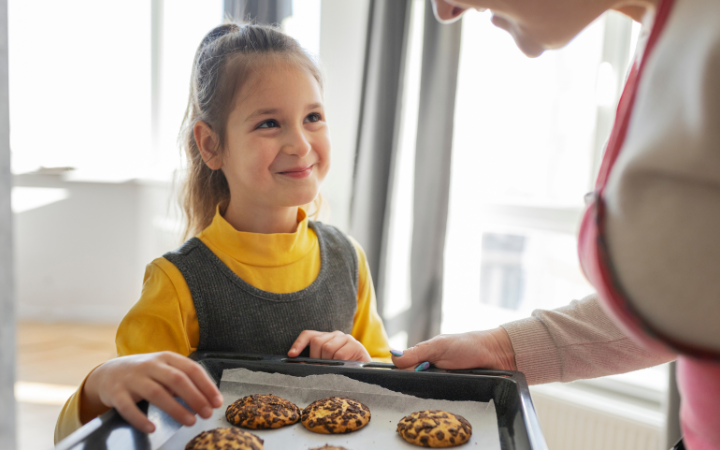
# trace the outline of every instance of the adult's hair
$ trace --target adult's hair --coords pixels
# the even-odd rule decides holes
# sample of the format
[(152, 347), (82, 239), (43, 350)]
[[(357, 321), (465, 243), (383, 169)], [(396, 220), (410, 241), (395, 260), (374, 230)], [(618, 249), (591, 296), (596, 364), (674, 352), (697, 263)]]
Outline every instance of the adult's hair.
[[(298, 65), (309, 72), (317, 81), (322, 91), (322, 76), (318, 65), (300, 46), (297, 41), (274, 27), (264, 25), (228, 23), (214, 28), (203, 39), (196, 52), (192, 72), (189, 99), (179, 138), (187, 158), (187, 172), (182, 192), (181, 202), (186, 219), (185, 238), (194, 235), (210, 225), (218, 205), (225, 206), (230, 198), (229, 186), (222, 170), (212, 170), (205, 164), (192, 131), (199, 120), (205, 122), (216, 135), (217, 146), (215, 150), (220, 156), (225, 149), (227, 119), (232, 109), (235, 96), (259, 64), (270, 62), (284, 62)], [(317, 212), (322, 201), (319, 197), (313, 203)]]

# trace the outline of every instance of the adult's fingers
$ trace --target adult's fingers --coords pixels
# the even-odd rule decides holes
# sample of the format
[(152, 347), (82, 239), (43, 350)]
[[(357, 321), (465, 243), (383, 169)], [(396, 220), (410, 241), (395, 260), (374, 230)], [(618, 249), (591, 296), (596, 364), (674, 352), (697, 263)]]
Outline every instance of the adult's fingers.
[(313, 338), (320, 335), (325, 334), (321, 332), (312, 330), (303, 330), (300, 334), (291, 347), (288, 353), (288, 356), (295, 357), (299, 355), (305, 347), (307, 347)]
[(402, 356), (398, 356), (392, 355), (393, 362), (399, 369), (411, 369), (425, 362), (435, 363), (444, 352), (447, 344), (441, 335), (426, 341), (422, 342), (404, 351)]
[(174, 399), (163, 385), (153, 380), (145, 379), (135, 386), (134, 392), (140, 397), (151, 403), (165, 412), (178, 422), (184, 425), (189, 426), (193, 425), (196, 420), (194, 415), (186, 408)]
[[(205, 399), (202, 401), (208, 401), (211, 408), (217, 408), (223, 405), (223, 398), (216, 385), (201, 366), (188, 358), (178, 355), (173, 354), (174, 358), (169, 361), (169, 365), (176, 368), (188, 377), (193, 386), (197, 388), (198, 392)], [(190, 403), (190, 399), (181, 394), (181, 398), (187, 402), (196, 411), (203, 417), (207, 418), (212, 412), (206, 416), (202, 414), (202, 409), (196, 409), (196, 406)], [(183, 392), (185, 391), (173, 389), (177, 392)], [(202, 408), (202, 406), (198, 405), (197, 407)]]
[(114, 400), (112, 405), (124, 419), (137, 429), (146, 433), (151, 433), (155, 431), (155, 425), (149, 420), (145, 414), (140, 411), (135, 402), (128, 393), (125, 393)]
[(192, 410), (198, 413), (202, 418), (209, 418), (212, 414), (212, 405), (210, 401), (199, 389), (186, 373), (170, 365), (164, 365), (156, 368), (151, 375), (152, 379), (164, 386), (168, 393), (176, 395), (184, 400)]

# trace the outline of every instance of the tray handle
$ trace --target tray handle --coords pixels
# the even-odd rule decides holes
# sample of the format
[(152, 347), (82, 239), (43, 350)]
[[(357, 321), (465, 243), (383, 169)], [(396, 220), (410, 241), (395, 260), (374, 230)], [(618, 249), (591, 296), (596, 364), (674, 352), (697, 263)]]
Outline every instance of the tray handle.
[[(322, 359), (303, 357), (292, 358), (281, 355), (250, 354), (230, 352), (200, 351), (190, 355), (191, 359), (198, 361), (212, 358), (234, 360), (257, 361), (272, 361), (282, 363), (350, 367), (391, 370), (398, 370), (393, 363), (374, 362), (350, 361)], [(444, 373), (452, 373), (470, 375), (489, 376), (509, 378), (516, 378), (517, 372), (477, 368), (473, 369), (447, 370), (431, 367), (427, 372)]]

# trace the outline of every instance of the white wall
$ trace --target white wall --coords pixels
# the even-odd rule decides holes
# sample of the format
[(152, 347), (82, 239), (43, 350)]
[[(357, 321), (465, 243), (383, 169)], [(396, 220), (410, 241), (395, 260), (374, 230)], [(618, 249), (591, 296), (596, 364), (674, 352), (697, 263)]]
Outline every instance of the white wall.
[(120, 184), (92, 182), (67, 182), (56, 176), (25, 175), (15, 177), (15, 186), (66, 189), (68, 198), (44, 206), (15, 214), (15, 244), (18, 318), (22, 320), (67, 321), (117, 323), (139, 297), (146, 263), (179, 245), (178, 238), (164, 231), (168, 226), (169, 186), (162, 184), (145, 184), (132, 181)]

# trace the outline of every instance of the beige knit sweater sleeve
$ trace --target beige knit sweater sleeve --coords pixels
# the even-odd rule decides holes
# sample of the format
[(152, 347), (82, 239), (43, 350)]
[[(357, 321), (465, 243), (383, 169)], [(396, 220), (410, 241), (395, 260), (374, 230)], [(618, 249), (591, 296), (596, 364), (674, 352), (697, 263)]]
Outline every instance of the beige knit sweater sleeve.
[(518, 370), (524, 373), (530, 385), (551, 382), (567, 382), (579, 379), (590, 378), (633, 371), (671, 361), (676, 357), (672, 354), (652, 352), (639, 346), (614, 325), (601, 308), (595, 295), (591, 295), (581, 300), (572, 301), (569, 305), (553, 310), (535, 310), (529, 318), (502, 325), (509, 335), (515, 352)]

